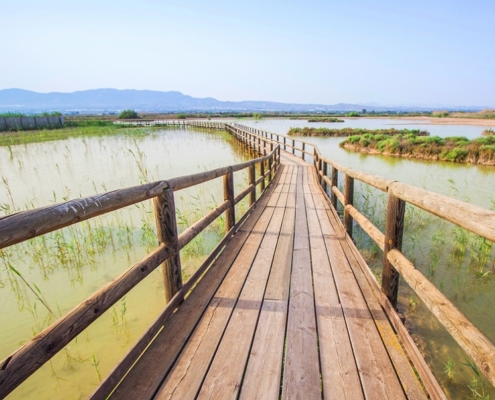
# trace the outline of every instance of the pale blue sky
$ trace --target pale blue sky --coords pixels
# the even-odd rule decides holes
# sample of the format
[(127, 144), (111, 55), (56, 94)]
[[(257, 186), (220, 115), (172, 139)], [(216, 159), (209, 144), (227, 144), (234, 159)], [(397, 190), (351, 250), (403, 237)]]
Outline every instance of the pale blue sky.
[(20, 88), (43, 92), (57, 91), (66, 92), (96, 88), (175, 90), (197, 97), (214, 97), (220, 100), (265, 100), (287, 102), (333, 104), (337, 102), (395, 104), (495, 105), (495, 0), (449, 1), (316, 1), (203, 1), (189, 0), (105, 1), (11, 0), (0, 7), (0, 89)]

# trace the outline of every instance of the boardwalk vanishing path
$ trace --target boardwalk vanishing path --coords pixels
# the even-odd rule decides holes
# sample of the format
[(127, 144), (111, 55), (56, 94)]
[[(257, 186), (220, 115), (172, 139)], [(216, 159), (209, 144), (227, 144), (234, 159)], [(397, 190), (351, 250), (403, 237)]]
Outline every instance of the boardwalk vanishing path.
[(203, 399), (279, 399), (332, 399), (377, 399), (426, 398), (400, 345), (364, 276), (351, 243), (346, 240), (342, 225), (329, 207), (317, 182), (314, 167), (292, 155), (283, 152), (281, 169), (273, 185), (206, 275), (169, 320), (152, 344), (113, 394), (112, 398)]

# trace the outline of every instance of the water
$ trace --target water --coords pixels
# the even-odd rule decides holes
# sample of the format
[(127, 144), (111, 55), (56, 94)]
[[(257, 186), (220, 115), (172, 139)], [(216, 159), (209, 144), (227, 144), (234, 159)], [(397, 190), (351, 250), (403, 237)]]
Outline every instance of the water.
[[(118, 135), (64, 140), (0, 148), (0, 216), (20, 210), (38, 207), (152, 181), (195, 173), (245, 161), (250, 157), (227, 132), (209, 132), (190, 130), (141, 130)], [(6, 357), (56, 319), (66, 313), (145, 256), (157, 244), (153, 208), (150, 200), (5, 249), (0, 252), (0, 319), (2, 323), (0, 342), (0, 360)], [(158, 268), (37, 372), (11, 394), (9, 398), (63, 399), (87, 397), (165, 307), (162, 271)], [(175, 193), (180, 226), (182, 230), (223, 201), (222, 181), (217, 180)], [(221, 219), (182, 250), (183, 278), (187, 279), (201, 263), (223, 235), (223, 223)], [(245, 173), (239, 171), (235, 177), (237, 193), (247, 186)]]
[[(403, 252), (427, 278), (450, 299), (491, 341), (495, 343), (495, 320), (486, 311), (495, 309), (495, 283), (494, 279), (495, 257), (493, 246), (479, 237), (456, 227), (409, 204), (406, 211)], [(406, 159), (388, 156), (355, 153), (340, 148), (338, 144), (346, 138), (301, 137), (300, 139), (316, 144), (323, 155), (343, 165), (358, 170), (403, 182), (489, 209), (495, 209), (495, 167), (486, 166)], [(471, 397), (475, 384), (480, 392), (483, 383), (473, 381), (477, 376), (470, 366), (466, 355), (405, 283), (401, 281), (399, 310), (406, 315), (406, 324), (437, 378), (450, 398)], [(259, 121), (243, 120), (238, 122), (274, 133), (287, 134), (290, 127), (340, 127), (416, 129), (427, 129), (432, 136), (464, 136), (471, 139), (480, 136), (485, 127), (464, 125), (428, 125), (416, 120), (409, 120), (360, 118), (356, 119), (346, 119), (344, 123), (308, 123), (303, 120), (268, 119)], [(354, 200), (357, 208), (384, 232), (386, 195), (377, 190), (356, 181)], [(380, 280), (382, 252), (356, 225), (354, 235), (358, 247)], [(454, 361), (454, 376), (449, 378), (446, 372), (450, 360)], [(489, 383), (485, 383), (485, 391), (495, 397), (495, 391)], [(342, 189), (343, 179), (341, 175), (338, 181)]]

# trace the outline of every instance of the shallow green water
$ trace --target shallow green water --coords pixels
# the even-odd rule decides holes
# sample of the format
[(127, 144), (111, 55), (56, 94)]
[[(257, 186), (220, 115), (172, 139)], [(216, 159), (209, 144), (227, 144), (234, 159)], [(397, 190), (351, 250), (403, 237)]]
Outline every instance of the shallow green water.
[[(38, 207), (152, 181), (190, 174), (245, 161), (250, 157), (226, 132), (168, 130), (130, 131), (125, 134), (87, 138), (80, 138), (0, 148), (0, 216), (28, 208)], [(119, 275), (157, 245), (154, 216), (150, 200), (5, 249), (0, 252), (0, 319), (2, 323), (0, 343), (0, 359), (4, 359), (22, 344)], [(9, 398), (55, 399), (86, 398), (159, 314), (165, 305), (161, 270), (158, 268), (49, 362), (11, 394)], [(176, 193), (180, 229), (185, 228), (223, 201), (222, 181), (219, 179)], [(221, 219), (181, 251), (184, 278), (188, 278), (223, 235), (223, 223)], [(247, 186), (245, 174), (241, 172), (235, 176), (237, 191)]]
[[(495, 252), (491, 243), (454, 226), (411, 205), (407, 205), (403, 252), (428, 279), (439, 289), (494, 343), (495, 337)], [(344, 138), (312, 138), (300, 138), (314, 143), (325, 156), (345, 166), (410, 184), (486, 208), (495, 209), (495, 167), (404, 159), (387, 156), (353, 153), (340, 148), (339, 144)], [(450, 398), (473, 398), (473, 380), (477, 375), (470, 366), (466, 355), (405, 283), (401, 281), (399, 310), (406, 315), (406, 324), (442, 386)], [(416, 121), (360, 118), (347, 120), (343, 123), (309, 123), (299, 120), (242, 120), (237, 122), (275, 133), (286, 134), (290, 127), (310, 126), (379, 128), (390, 127), (428, 130), (431, 134), (443, 137), (452, 136), (478, 137), (485, 128), (477, 126), (419, 125)], [(360, 210), (384, 232), (386, 196), (381, 192), (356, 181), (354, 202)], [(376, 274), (380, 278), (382, 253), (356, 224), (354, 228), (357, 245)], [(449, 378), (446, 371), (450, 359), (454, 362), (454, 376)], [(486, 391), (493, 399), (495, 391), (489, 383), (485, 383)], [(482, 390), (481, 380), (477, 383), (478, 391)], [(339, 184), (344, 182), (339, 176)]]

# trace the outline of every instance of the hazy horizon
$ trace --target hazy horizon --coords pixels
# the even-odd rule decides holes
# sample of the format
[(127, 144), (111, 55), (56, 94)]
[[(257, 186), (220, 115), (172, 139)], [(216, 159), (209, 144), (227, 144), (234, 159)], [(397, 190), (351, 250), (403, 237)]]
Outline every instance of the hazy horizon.
[(0, 89), (17, 88), (39, 92), (70, 92), (102, 88), (166, 91), (177, 91), (198, 98), (212, 97), (222, 101), (267, 101), (304, 104), (373, 103), (382, 106), (454, 106), (495, 107), (495, 76), (492, 71), (495, 55), (490, 49), (495, 32), (491, 18), (495, 13), (495, 3), (488, 1), (459, 2), (419, 1), (411, 5), (379, 0), (371, 4), (361, 0), (336, 4), (312, 0), (304, 3), (255, 1), (243, 4), (220, 0), (209, 3), (187, 0), (146, 0), (139, 3), (110, 0), (99, 4), (95, 0), (66, 2), (51, 0), (41, 3), (30, 0), (20, 0), (3, 6), (0, 21), (5, 39), (3, 54), (7, 55), (0, 76)]

